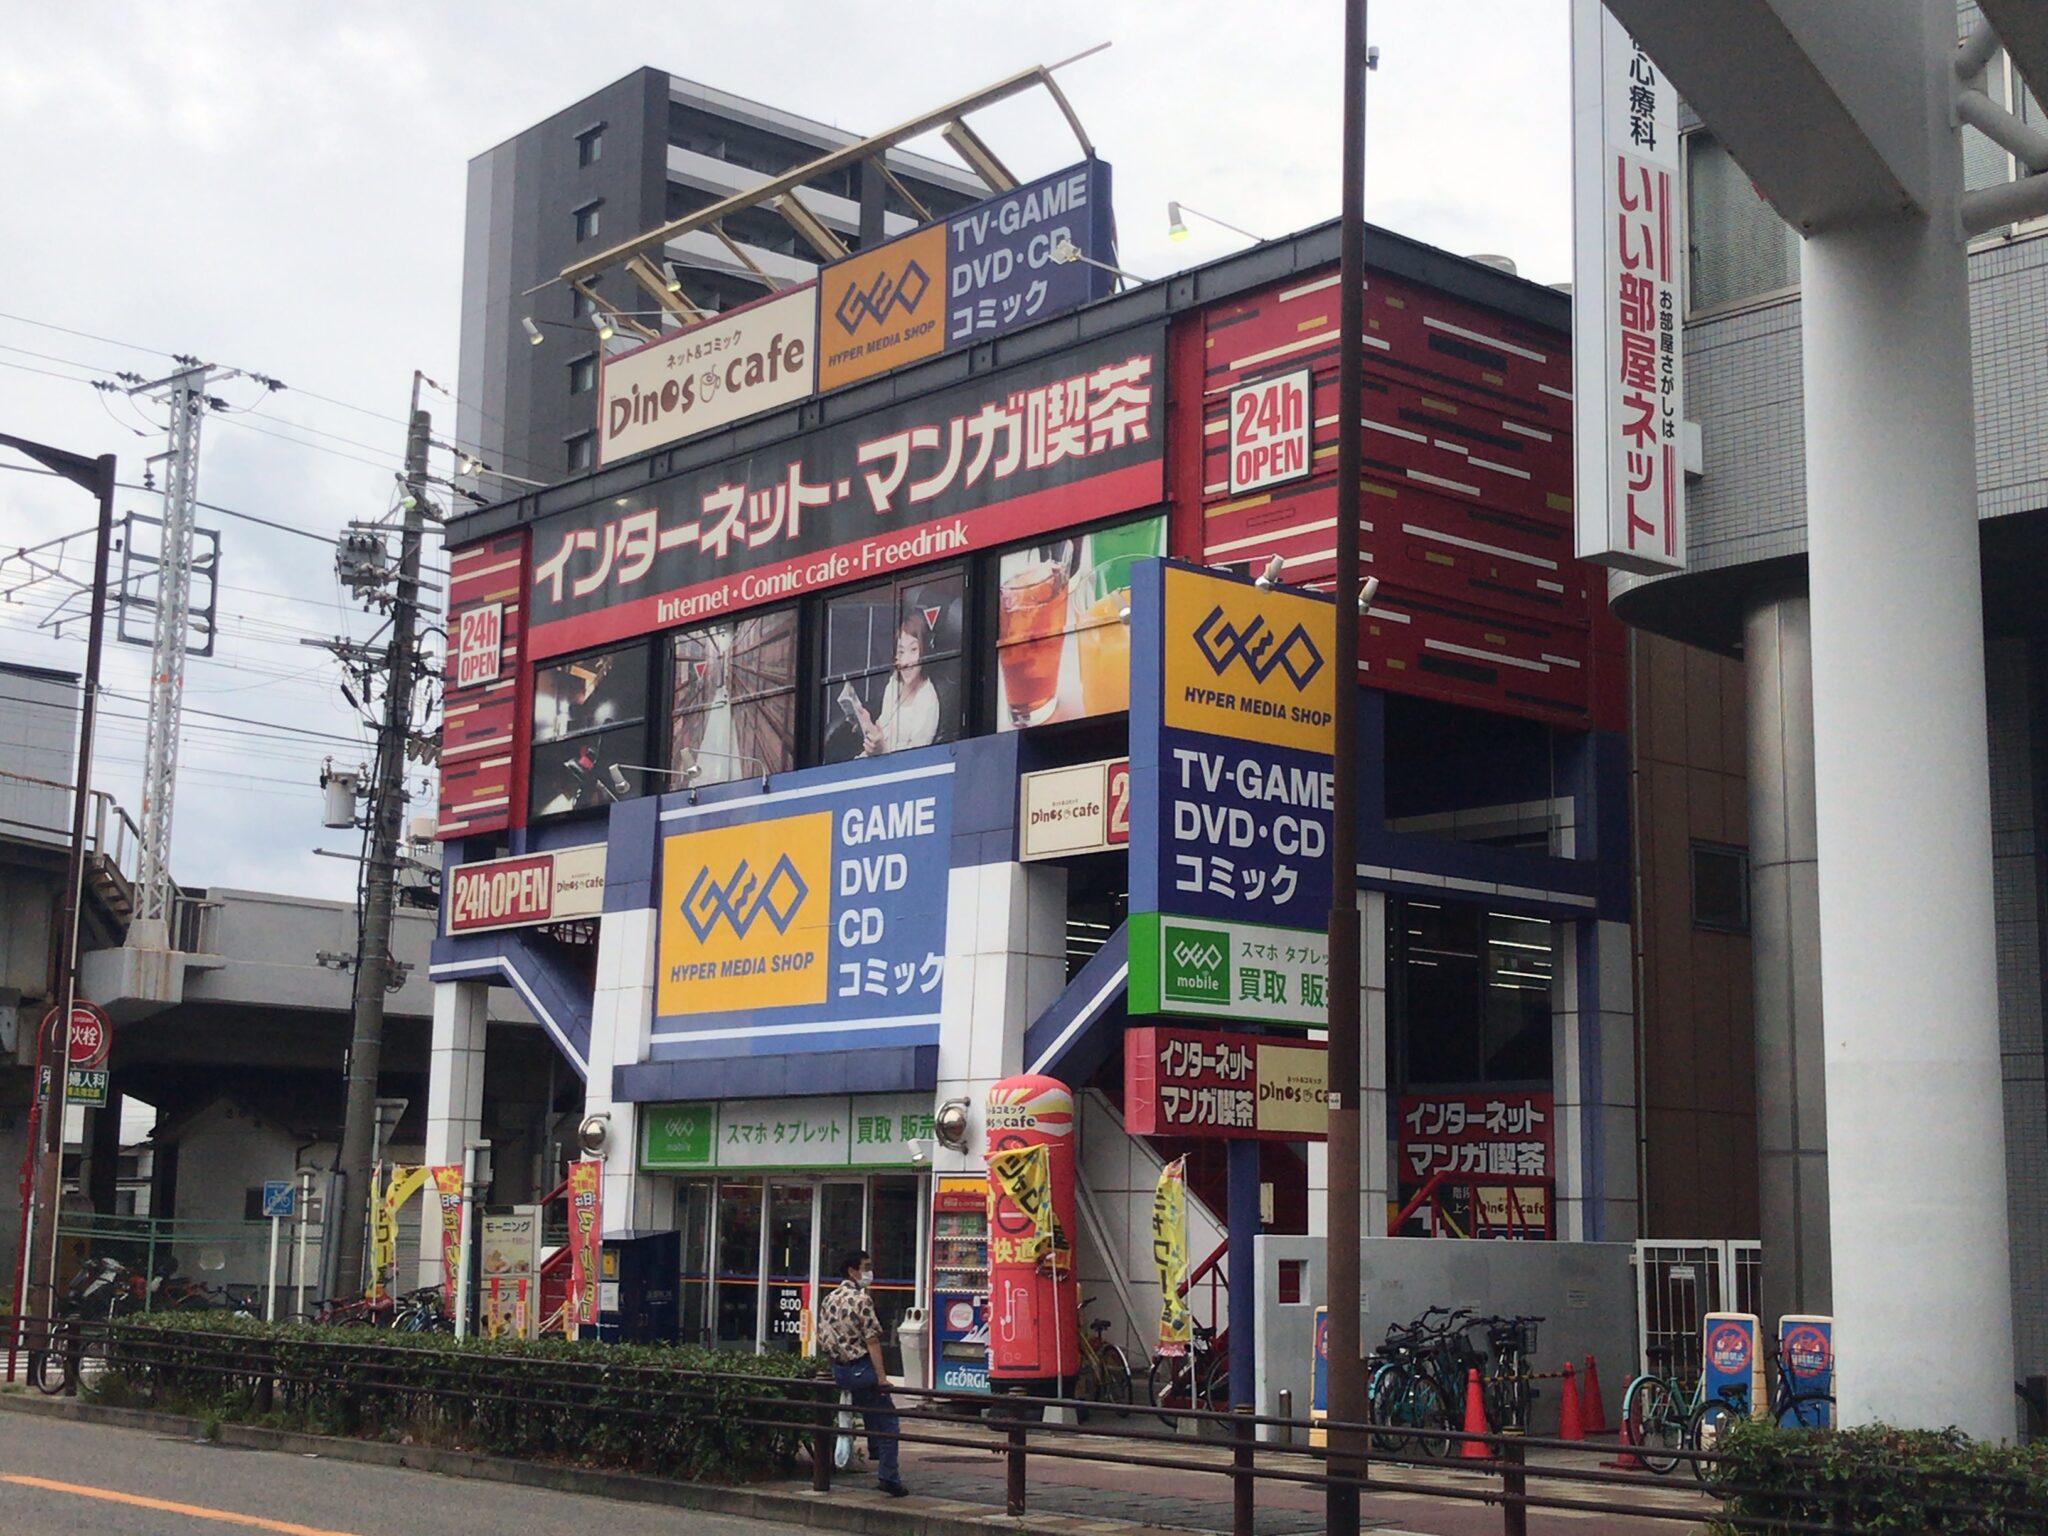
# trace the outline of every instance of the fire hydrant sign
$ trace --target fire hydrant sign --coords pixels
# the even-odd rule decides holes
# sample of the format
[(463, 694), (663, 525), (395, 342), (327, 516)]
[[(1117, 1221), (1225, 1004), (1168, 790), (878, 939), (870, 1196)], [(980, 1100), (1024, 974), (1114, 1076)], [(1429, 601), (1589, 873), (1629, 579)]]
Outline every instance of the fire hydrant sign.
[(1125, 1035), (1125, 1121), (1130, 1134), (1305, 1140), (1321, 1139), (1327, 1132), (1327, 1054), (1325, 1045), (1294, 1038), (1163, 1026), (1129, 1028)]
[(1239, 386), (1231, 391), (1229, 407), (1228, 489), (1233, 495), (1308, 477), (1311, 463), (1311, 373), (1307, 368), (1278, 377)]
[[(111, 1046), (111, 1024), (106, 1015), (94, 1004), (77, 1000), (71, 1010), (66, 1046), (66, 1063), (73, 1069), (95, 1069), (105, 1065)], [(44, 1015), (42, 1026), (46, 1031), (54, 1023), (57, 1010), (53, 1007)]]

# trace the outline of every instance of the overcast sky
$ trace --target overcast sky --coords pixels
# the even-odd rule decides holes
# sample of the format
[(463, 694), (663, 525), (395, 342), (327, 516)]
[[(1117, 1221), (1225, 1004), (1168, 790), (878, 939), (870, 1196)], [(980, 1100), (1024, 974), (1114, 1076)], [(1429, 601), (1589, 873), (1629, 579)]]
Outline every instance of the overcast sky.
[[(280, 395), (239, 379), (216, 390), (239, 410), (205, 422), (200, 498), (321, 535), (319, 541), (205, 513), (222, 534), (223, 626), (218, 656), (191, 662), (171, 864), (180, 882), (349, 895), (355, 866), (309, 851), (352, 847), (352, 835), (321, 830), (316, 782), (323, 757), (364, 761), (366, 735), (337, 689), (338, 669), (300, 639), (374, 628), (337, 590), (328, 540), (345, 522), (388, 512), (412, 370), (454, 385), (465, 163), (487, 147), (644, 64), (868, 133), (1027, 67), (1113, 43), (1060, 78), (1113, 173), (1124, 266), (1148, 278), (1219, 256), (1243, 242), (1196, 219), (1185, 243), (1164, 238), (1169, 197), (1268, 237), (1326, 220), (1338, 212), (1341, 6), (1274, 0), (1257, 7), (1210, 0), (1040, 0), (1029, 6), (957, 0), (752, 0), (751, 4), (573, 5), (526, 0), (356, 0), (344, 7), (188, 0), (171, 6), (92, 0), (35, 8), (15, 0), (0, 66), (0, 431), (122, 457), (122, 479), (140, 484), (147, 457), (162, 451), (161, 410), (96, 393), (87, 381), (125, 369), (157, 378), (174, 350), (285, 380)], [(1566, 8), (1561, 0), (1378, 0), (1370, 29), (1383, 61), (1370, 86), (1366, 213), (1373, 222), (1458, 252), (1505, 252), (1538, 282), (1570, 278)], [(146, 650), (110, 647), (108, 720), (95, 782), (138, 807)], [(974, 125), (1020, 176), (1035, 176), (1077, 158), (1065, 124), (1038, 96), (977, 115)], [(28, 474), (0, 472), (0, 545), (7, 550), (89, 527), (85, 496)], [(62, 590), (48, 581), (0, 604), (0, 660), (79, 669), (84, 626), (38, 628)], [(118, 510), (156, 513), (156, 497), (124, 491)], [(429, 392), (424, 402), (452, 432), (453, 400)], [(87, 576), (90, 541), (77, 539), (66, 569)]]

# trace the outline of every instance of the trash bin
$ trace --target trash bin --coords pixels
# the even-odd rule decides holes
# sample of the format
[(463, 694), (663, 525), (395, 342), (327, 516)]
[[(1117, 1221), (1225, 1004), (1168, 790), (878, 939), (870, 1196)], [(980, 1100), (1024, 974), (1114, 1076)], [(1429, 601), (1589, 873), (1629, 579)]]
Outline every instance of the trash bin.
[(930, 1386), (929, 1334), (927, 1309), (914, 1306), (906, 1311), (895, 1333), (902, 1364), (901, 1371), (903, 1383), (907, 1388), (924, 1389)]

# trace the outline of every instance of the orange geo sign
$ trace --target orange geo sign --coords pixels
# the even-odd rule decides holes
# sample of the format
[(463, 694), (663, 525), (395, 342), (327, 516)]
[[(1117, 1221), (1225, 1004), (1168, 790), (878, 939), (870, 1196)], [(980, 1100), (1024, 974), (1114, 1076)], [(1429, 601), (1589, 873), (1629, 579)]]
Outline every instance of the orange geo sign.
[(938, 355), (944, 347), (948, 255), (945, 223), (939, 222), (827, 267), (820, 279), (818, 346), (820, 390), (826, 390), (852, 383), (910, 362)]

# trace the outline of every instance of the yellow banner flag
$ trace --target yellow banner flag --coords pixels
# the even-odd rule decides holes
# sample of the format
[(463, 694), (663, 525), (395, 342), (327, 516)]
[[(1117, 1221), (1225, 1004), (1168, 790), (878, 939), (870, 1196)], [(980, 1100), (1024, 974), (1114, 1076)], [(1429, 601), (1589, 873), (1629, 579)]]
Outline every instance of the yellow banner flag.
[(1167, 1163), (1157, 1182), (1152, 1214), (1153, 1253), (1162, 1299), (1156, 1354), (1171, 1356), (1186, 1354), (1191, 1339), (1192, 1317), (1181, 1295), (1187, 1276), (1185, 1157)]
[(1068, 1262), (1053, 1210), (1049, 1147), (1040, 1144), (1000, 1151), (988, 1157), (988, 1165), (1009, 1201), (1032, 1221), (1037, 1245), (1036, 1261), (1052, 1270), (1066, 1269)]
[(390, 1183), (373, 1199), (372, 1220), (372, 1270), (368, 1293), (372, 1299), (383, 1297), (388, 1279), (394, 1278), (397, 1264), (397, 1213), (422, 1187), (429, 1175), (429, 1168), (420, 1165), (394, 1166)]

